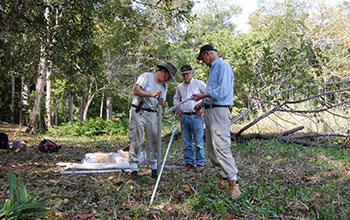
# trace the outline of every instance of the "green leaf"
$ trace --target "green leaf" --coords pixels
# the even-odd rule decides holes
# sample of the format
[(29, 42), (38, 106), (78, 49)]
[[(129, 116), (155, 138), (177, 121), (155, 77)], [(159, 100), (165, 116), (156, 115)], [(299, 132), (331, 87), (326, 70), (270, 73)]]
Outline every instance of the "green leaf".
[(8, 173), (9, 177), (9, 186), (10, 194), (10, 198), (14, 198), (14, 193), (15, 189), (16, 179), (15, 175), (11, 172)]
[(28, 197), (27, 191), (25, 187), (25, 183), (24, 185), (23, 181), (18, 181), (19, 187), (20, 201), (23, 202), (27, 201)]
[(52, 188), (48, 188), (41, 191), (35, 194), (30, 194), (33, 195), (36, 197), (38, 197), (43, 194), (49, 191), (56, 189), (58, 187), (50, 187)]
[(22, 210), (27, 210), (27, 211), (31, 209), (38, 209), (38, 208), (42, 209), (46, 209), (46, 203), (44, 202), (33, 202), (35, 203), (26, 204), (21, 207)]
[(22, 214), (28, 214), (26, 213), (30, 214), (39, 215), (44, 214), (50, 211), (50, 209), (44, 208), (35, 208), (31, 209), (28, 209), (23, 211)]
[(6, 199), (3, 207), (1, 210), (0, 215), (0, 217), (5, 216), (7, 216), (9, 212), (10, 212), (14, 202), (13, 198), (8, 198), (10, 199)]

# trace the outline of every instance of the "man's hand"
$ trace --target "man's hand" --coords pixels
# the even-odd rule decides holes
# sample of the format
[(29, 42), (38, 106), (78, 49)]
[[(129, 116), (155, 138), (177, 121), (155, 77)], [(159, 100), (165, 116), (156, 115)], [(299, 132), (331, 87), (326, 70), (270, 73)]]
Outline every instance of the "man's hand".
[(176, 107), (175, 112), (181, 119), (182, 115), (182, 111), (178, 108), (177, 109)]
[(202, 107), (201, 110), (200, 108), (197, 112), (196, 110), (196, 115), (199, 116), (203, 115), (204, 111)]
[(153, 93), (147, 92), (139, 85), (137, 83), (134, 87), (133, 94), (140, 97), (156, 97), (158, 96), (162, 93), (161, 90), (157, 90)]
[(201, 103), (198, 103), (194, 108), (195, 111), (197, 115), (201, 113), (199, 112), (203, 112), (202, 108)]
[(162, 93), (161, 90), (156, 90), (153, 94), (152, 92), (152, 97), (156, 97), (160, 95)]
[(158, 104), (162, 106), (164, 106), (165, 103), (163, 98), (158, 98)]
[(198, 101), (204, 98), (210, 98), (210, 95), (208, 94), (194, 94), (192, 95), (193, 99), (193, 100)]

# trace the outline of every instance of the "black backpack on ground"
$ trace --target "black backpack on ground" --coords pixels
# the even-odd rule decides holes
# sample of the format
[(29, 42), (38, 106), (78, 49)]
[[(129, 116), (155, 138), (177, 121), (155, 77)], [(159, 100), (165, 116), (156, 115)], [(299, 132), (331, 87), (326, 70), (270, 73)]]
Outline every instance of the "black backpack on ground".
[(9, 149), (9, 144), (8, 135), (4, 133), (0, 133), (0, 149)]
[(56, 144), (52, 141), (49, 140), (45, 138), (44, 140), (40, 141), (40, 142), (38, 146), (39, 151), (42, 152), (47, 153), (58, 152), (61, 147)]

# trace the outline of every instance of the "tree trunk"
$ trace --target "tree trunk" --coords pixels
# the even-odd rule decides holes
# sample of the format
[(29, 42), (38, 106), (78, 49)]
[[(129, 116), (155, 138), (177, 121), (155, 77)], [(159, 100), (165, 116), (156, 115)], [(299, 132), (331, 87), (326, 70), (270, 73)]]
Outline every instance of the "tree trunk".
[(63, 101), (62, 99), (63, 106), (62, 104), (63, 116), (63, 122), (66, 123), (66, 104), (67, 98), (66, 100), (65, 95), (63, 95)]
[(22, 86), (21, 98), (23, 105), (24, 108), (29, 105), (29, 96), (30, 92), (29, 91), (29, 87), (28, 83), (25, 79), (23, 75), (22, 74), (21, 81), (21, 88)]
[(54, 96), (52, 96), (51, 101), (52, 99), (52, 103), (51, 118), (51, 123), (57, 125), (57, 116), (56, 118), (57, 114), (56, 115), (57, 111), (57, 98)]
[(36, 129), (36, 126), (40, 115), (40, 104), (41, 98), (43, 94), (45, 80), (45, 77), (47, 69), (46, 60), (44, 56), (44, 53), (45, 49), (42, 41), (42, 43), (40, 51), (40, 56), (39, 67), (38, 76), (36, 82), (36, 90), (35, 94), (34, 105), (31, 112), (30, 117), (29, 125), (32, 129), (31, 130), (33, 133)]
[(104, 93), (102, 93), (101, 103), (100, 108), (100, 118), (103, 118), (103, 112), (104, 98)]
[[(107, 67), (105, 73), (105, 75), (107, 82), (111, 82), (112, 76), (111, 65), (112, 67), (111, 59), (111, 55), (109, 50), (107, 50), (105, 60), (105, 66)], [(106, 101), (106, 119), (108, 120), (112, 120), (112, 98), (108, 95), (107, 94)]]
[(97, 93), (93, 93), (93, 94), (88, 96), (88, 97), (83, 100), (87, 102), (84, 102), (85, 106), (84, 104), (83, 118), (83, 121), (86, 121), (87, 119), (87, 113), (90, 105), (93, 99), (96, 94)]
[(15, 102), (15, 80), (14, 71), (11, 76), (11, 103), (10, 107), (11, 113), (10, 119), (13, 124), (14, 121), (14, 116), (15, 112), (14, 108)]
[(40, 107), (38, 113), (37, 119), (38, 117), (38, 120), (36, 120), (35, 129), (34, 131), (39, 130), (37, 129), (41, 129), (41, 116)]
[(73, 122), (73, 104), (74, 98), (72, 94), (70, 92), (69, 97), (69, 122)]
[(52, 112), (51, 106), (52, 102), (51, 89), (51, 78), (50, 80), (51, 74), (51, 68), (48, 68), (48, 70), (46, 76), (46, 100), (45, 104), (46, 110), (46, 114), (45, 121), (46, 127), (51, 128), (52, 128), (52, 120), (51, 116)]
[(112, 120), (112, 97), (107, 97), (106, 100), (106, 114), (107, 120)]
[(52, 113), (54, 119), (54, 123), (57, 127), (59, 119), (58, 118), (58, 106), (57, 108), (58, 104), (58, 100), (57, 97), (54, 97), (53, 111), (53, 115)]
[[(48, 60), (49, 67), (47, 68), (46, 77), (46, 98), (45, 105), (46, 109), (45, 124), (47, 128), (52, 128), (52, 99), (51, 88), (52, 84), (51, 80), (52, 70), (52, 62), (51, 62)], [(48, 11), (45, 11), (45, 16), (47, 24), (47, 30), (48, 32), (49, 16)], [(51, 4), (51, 0), (45, 0), (45, 2), (49, 7)], [(48, 43), (51, 46), (49, 39), (46, 39)], [(48, 9), (47, 7), (46, 10)]]
[(85, 95), (82, 95), (80, 101), (80, 120), (83, 121), (84, 121), (84, 116), (85, 102)]
[[(36, 90), (34, 104), (33, 108), (31, 113), (29, 126), (33, 128), (31, 130), (32, 132), (36, 131), (35, 126), (37, 123), (38, 115), (39, 117), (39, 121), (41, 126), (40, 111), (40, 105), (45, 83), (45, 78), (47, 71), (48, 73), (47, 59), (46, 61), (47, 55), (47, 51), (45, 51), (45, 44), (47, 43), (48, 39), (41, 39), (40, 53), (39, 68), (39, 73), (37, 79), (36, 86)], [(44, 13), (45, 18), (46, 22), (46, 25), (48, 25), (49, 7), (46, 7)], [(50, 0), (46, 0), (47, 5), (50, 5)]]
[[(23, 117), (23, 112), (25, 112), (28, 106), (29, 92), (29, 88), (28, 84), (25, 80), (24, 76), (22, 74), (21, 79), (21, 91), (20, 106), (20, 110), (19, 108), (20, 113), (19, 124), (22, 125)], [(28, 120), (25, 120), (25, 124), (27, 124)]]

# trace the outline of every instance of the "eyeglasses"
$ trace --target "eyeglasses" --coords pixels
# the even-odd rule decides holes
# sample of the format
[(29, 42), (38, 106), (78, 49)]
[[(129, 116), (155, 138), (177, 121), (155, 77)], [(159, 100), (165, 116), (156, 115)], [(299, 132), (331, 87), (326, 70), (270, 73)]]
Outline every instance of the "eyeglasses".
[(203, 60), (203, 56), (209, 52), (207, 51), (206, 51), (202, 53), (200, 57), (201, 62)]

